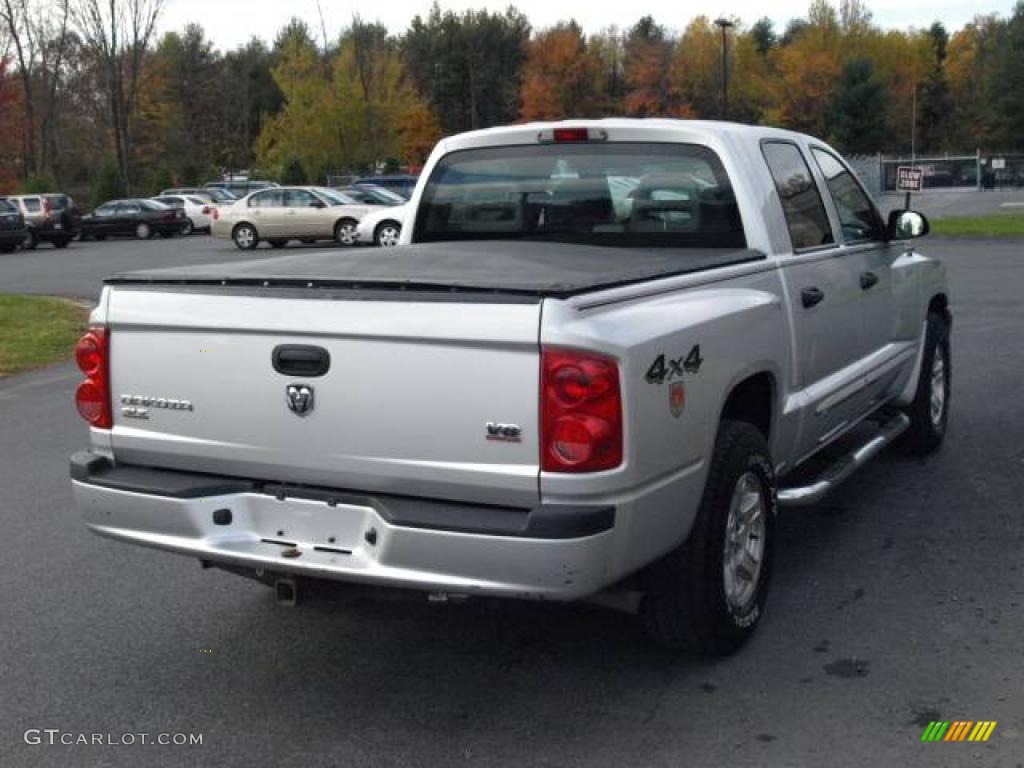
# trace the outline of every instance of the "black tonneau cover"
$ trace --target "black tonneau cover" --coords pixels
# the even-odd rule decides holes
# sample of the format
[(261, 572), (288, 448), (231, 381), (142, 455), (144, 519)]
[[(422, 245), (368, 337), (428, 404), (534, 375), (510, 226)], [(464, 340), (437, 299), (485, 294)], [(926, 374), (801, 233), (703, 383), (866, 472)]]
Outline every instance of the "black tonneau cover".
[(626, 248), (525, 241), (479, 241), (418, 244), (388, 249), (302, 250), (286, 256), (248, 261), (121, 273), (106, 279), (107, 284), (260, 286), (400, 290), (491, 292), (562, 298), (601, 289), (765, 259), (764, 253), (750, 249)]

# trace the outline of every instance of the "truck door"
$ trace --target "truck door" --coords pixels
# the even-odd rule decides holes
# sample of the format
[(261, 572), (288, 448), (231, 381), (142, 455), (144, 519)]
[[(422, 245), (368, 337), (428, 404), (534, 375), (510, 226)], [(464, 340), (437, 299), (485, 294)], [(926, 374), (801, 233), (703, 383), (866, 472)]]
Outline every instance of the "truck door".
[(861, 308), (858, 264), (846, 257), (836, 238), (819, 189), (809, 166), (799, 147), (789, 141), (767, 141), (761, 147), (774, 181), (790, 236), (792, 252), (786, 256), (783, 270), (794, 324), (796, 395), (793, 401), (801, 412), (799, 455), (803, 456), (842, 431), (854, 416), (842, 392), (842, 372), (857, 361), (861, 352), (860, 315)]
[[(880, 214), (849, 168), (834, 154), (822, 147), (812, 147), (811, 154), (824, 179), (828, 200), (834, 207), (840, 227), (845, 259), (855, 266), (860, 295), (860, 356), (864, 361), (864, 389), (859, 396), (861, 409), (867, 411), (877, 404), (876, 399), (901, 370), (887, 365), (889, 359), (900, 352), (900, 347), (893, 347), (895, 332), (892, 262), (898, 255), (896, 247), (885, 240), (885, 231)], [(888, 371), (883, 375), (875, 375), (882, 370)]]

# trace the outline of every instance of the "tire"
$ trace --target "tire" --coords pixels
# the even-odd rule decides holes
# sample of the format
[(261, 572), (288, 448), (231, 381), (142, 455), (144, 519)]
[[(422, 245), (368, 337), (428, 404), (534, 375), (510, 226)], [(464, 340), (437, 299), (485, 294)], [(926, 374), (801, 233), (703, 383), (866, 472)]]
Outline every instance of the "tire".
[(151, 228), (146, 222), (140, 222), (135, 228), (134, 232), (137, 239), (144, 240), (151, 238), (153, 233)]
[(928, 315), (920, 372), (914, 400), (902, 410), (910, 419), (910, 426), (894, 443), (894, 447), (901, 453), (912, 455), (926, 455), (937, 450), (943, 441), (947, 429), (951, 392), (951, 354), (949, 324), (942, 315), (933, 312)]
[(356, 233), (357, 223), (354, 219), (342, 219), (336, 223), (334, 230), (335, 239), (340, 245), (351, 246), (356, 243), (357, 235)]
[(93, 238), (97, 241), (104, 241), (107, 239), (107, 235), (103, 234), (96, 234)]
[(16, 250), (17, 246), (15, 245), (7, 245), (3, 246), (0, 246), (0, 253), (7, 254), (12, 253)]
[(389, 221), (385, 221), (378, 225), (374, 233), (374, 241), (377, 246), (382, 247), (393, 247), (398, 245), (398, 241), (401, 233), (401, 227), (397, 222)]
[(67, 247), (71, 241), (72, 238), (68, 237), (57, 239), (53, 241), (54, 247), (58, 249), (63, 249)]
[(22, 242), (21, 246), (23, 250), (34, 250), (37, 248), (39, 240), (36, 234), (31, 230), (27, 230), (25, 237)]
[(269, 243), (273, 248), (278, 249), (282, 248), (286, 245), (288, 241), (279, 239), (275, 239), (273, 240), (268, 240)]
[(701, 502), (690, 535), (684, 543), (652, 566), (645, 574), (647, 590), (641, 605), (641, 617), (647, 634), (657, 643), (672, 650), (711, 655), (725, 655), (733, 652), (752, 636), (764, 612), (773, 561), (776, 514), (776, 489), (774, 471), (766, 439), (758, 429), (748, 423), (726, 420), (720, 424)]
[(244, 223), (236, 226), (232, 233), (232, 238), (236, 246), (241, 250), (252, 250), (256, 248), (259, 243), (259, 239), (257, 231), (251, 224)]
[(181, 233), (184, 236), (192, 235), (195, 230), (194, 222), (190, 219), (186, 219), (183, 225)]

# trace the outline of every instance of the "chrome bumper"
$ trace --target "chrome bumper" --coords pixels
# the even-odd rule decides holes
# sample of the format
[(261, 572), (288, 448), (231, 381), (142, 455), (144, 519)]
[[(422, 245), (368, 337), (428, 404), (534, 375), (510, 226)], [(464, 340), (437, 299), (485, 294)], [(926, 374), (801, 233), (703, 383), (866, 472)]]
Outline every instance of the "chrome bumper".
[(118, 540), (195, 557), (203, 561), (255, 569), (259, 573), (282, 574), (451, 593), (568, 601), (584, 597), (605, 587), (613, 540), (613, 527), (583, 536), (546, 538), (521, 535), (496, 535), (398, 525), (381, 504), (304, 498), (255, 490), (190, 497), (170, 496), (103, 486), (79, 474), (73, 481), (74, 498), (92, 532)]

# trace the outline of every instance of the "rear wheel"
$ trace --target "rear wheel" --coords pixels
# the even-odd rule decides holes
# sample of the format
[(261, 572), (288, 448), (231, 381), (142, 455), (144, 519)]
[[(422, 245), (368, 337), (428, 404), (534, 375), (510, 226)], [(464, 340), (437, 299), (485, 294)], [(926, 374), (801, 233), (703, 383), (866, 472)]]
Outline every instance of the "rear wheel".
[(934, 312), (929, 314), (926, 327), (923, 353), (915, 398), (904, 410), (910, 421), (910, 426), (894, 444), (897, 450), (908, 454), (925, 455), (938, 449), (944, 438), (948, 420), (951, 390), (951, 353), (948, 322), (941, 314)]
[(195, 230), (194, 222), (190, 219), (186, 219), (182, 229), (181, 234), (187, 236), (192, 234)]
[(71, 240), (71, 237), (64, 237), (53, 241), (53, 245), (58, 249), (62, 249), (67, 247)]
[(648, 587), (641, 610), (645, 628), (653, 640), (671, 649), (716, 655), (735, 652), (754, 632), (764, 610), (772, 564), (776, 510), (775, 477), (765, 437), (751, 424), (725, 420), (720, 424), (701, 504), (688, 539), (651, 568), (647, 574)]
[(144, 222), (139, 222), (135, 228), (135, 237), (143, 240), (148, 239), (152, 236), (152, 231), (149, 225)]
[(393, 247), (398, 245), (401, 232), (401, 226), (395, 222), (388, 221), (382, 223), (376, 228), (374, 236), (375, 243), (381, 247)]
[(356, 236), (357, 221), (350, 219), (341, 219), (335, 226), (334, 232), (336, 241), (341, 244), (347, 246), (355, 245), (357, 234)]
[(233, 229), (232, 238), (237, 247), (242, 250), (250, 250), (255, 249), (259, 242), (259, 238), (255, 229), (251, 224), (240, 224)]

